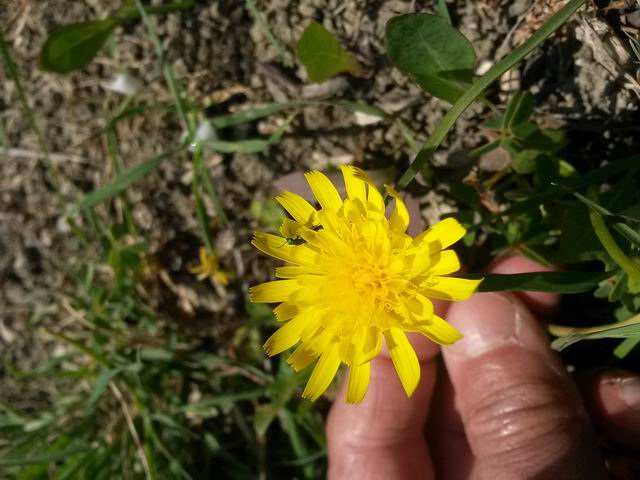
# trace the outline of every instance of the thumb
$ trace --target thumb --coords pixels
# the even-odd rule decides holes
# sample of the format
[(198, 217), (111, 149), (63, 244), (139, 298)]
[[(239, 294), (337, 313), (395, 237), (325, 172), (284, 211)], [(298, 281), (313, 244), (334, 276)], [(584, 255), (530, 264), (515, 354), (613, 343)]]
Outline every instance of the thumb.
[(446, 366), (455, 391), (456, 402), (475, 461), (473, 478), (509, 479), (584, 478), (605, 478), (602, 461), (597, 450), (590, 424), (578, 392), (561, 361), (549, 348), (549, 342), (536, 320), (524, 304), (513, 295), (487, 293), (474, 295), (469, 301), (452, 305), (448, 315), (448, 321), (466, 336), (456, 344), (443, 350)]

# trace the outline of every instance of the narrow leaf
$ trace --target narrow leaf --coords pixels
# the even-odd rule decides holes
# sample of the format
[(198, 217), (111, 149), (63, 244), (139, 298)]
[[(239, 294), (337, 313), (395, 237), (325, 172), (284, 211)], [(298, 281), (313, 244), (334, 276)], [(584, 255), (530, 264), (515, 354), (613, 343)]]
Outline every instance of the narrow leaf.
[(156, 168), (160, 163), (178, 153), (181, 149), (164, 153), (148, 159), (124, 171), (118, 175), (111, 182), (96, 189), (89, 193), (73, 206), (71, 211), (74, 212), (88, 208), (98, 203), (113, 197), (125, 190), (128, 186), (144, 177)]
[(467, 274), (460, 277), (470, 279), (476, 279), (485, 278), (478, 288), (478, 292), (513, 291), (533, 291), (563, 294), (573, 294), (586, 292), (596, 287), (599, 282), (609, 277), (610, 273), (578, 272), (533, 272), (518, 274)]
[(629, 338), (640, 337), (640, 315), (636, 315), (620, 323), (593, 327), (569, 329), (565, 327), (554, 326), (550, 326), (550, 330), (552, 334), (566, 331), (568, 333), (553, 341), (551, 345), (554, 349), (560, 351), (579, 341), (609, 338)]

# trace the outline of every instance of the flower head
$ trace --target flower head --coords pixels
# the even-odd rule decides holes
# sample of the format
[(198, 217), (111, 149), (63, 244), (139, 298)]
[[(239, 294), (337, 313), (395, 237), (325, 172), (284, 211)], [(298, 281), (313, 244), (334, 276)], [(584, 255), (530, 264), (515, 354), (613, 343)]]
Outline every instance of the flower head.
[(464, 228), (453, 218), (445, 219), (414, 238), (405, 233), (409, 224), (409, 214), (404, 203), (392, 188), (387, 187), (387, 193), (395, 199), (395, 207), (387, 219), (383, 197), (363, 171), (351, 166), (343, 166), (342, 171), (348, 197), (343, 200), (329, 179), (318, 171), (306, 173), (306, 178), (320, 206), (319, 211), (300, 196), (288, 191), (275, 198), (294, 218), (285, 219), (280, 230), (284, 237), (258, 232), (251, 243), (261, 251), (291, 264), (276, 269), (277, 280), (254, 286), (249, 292), (253, 302), (280, 303), (273, 312), (283, 324), (263, 345), (269, 356), (280, 353), (301, 342), (287, 360), (295, 369), (300, 370), (318, 360), (302, 396), (315, 400), (326, 390), (342, 362), (350, 367), (347, 401), (355, 404), (363, 398), (369, 384), (370, 361), (379, 353), (383, 336), (407, 396), (412, 394), (421, 376), (417, 357), (404, 332), (419, 332), (438, 344), (452, 344), (463, 336), (434, 312), (430, 298), (448, 300), (464, 300), (472, 294), (480, 281), (445, 277), (461, 268), (456, 253), (446, 249), (465, 234)]
[(209, 251), (204, 247), (200, 247), (199, 256), (200, 264), (190, 268), (189, 271), (197, 276), (198, 280), (202, 281), (208, 278), (224, 286), (228, 284), (229, 280), (229, 275), (225, 272), (219, 269), (219, 262), (217, 256)]

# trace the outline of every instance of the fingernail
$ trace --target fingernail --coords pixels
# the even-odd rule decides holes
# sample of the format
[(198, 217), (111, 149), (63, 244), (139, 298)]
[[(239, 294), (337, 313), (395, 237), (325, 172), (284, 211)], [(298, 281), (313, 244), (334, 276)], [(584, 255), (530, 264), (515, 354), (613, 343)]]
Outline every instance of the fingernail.
[(628, 378), (623, 380), (620, 384), (620, 396), (624, 403), (630, 408), (636, 410), (640, 410), (640, 380), (637, 378)]
[(460, 331), (465, 337), (446, 349), (448, 353), (467, 358), (472, 358), (509, 344), (516, 344), (521, 343), (519, 332), (519, 324), (522, 313), (520, 305), (514, 300), (504, 295), (492, 293), (475, 295), (469, 300), (463, 304), (458, 304), (451, 308), (449, 319), (450, 323)]

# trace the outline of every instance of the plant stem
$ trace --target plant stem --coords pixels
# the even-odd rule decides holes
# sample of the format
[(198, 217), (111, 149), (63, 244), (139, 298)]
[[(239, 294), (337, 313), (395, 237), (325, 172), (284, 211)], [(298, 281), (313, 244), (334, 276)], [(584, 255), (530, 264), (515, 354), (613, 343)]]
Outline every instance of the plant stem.
[(194, 132), (194, 128), (186, 114), (179, 86), (175, 78), (172, 66), (167, 59), (160, 40), (157, 34), (156, 30), (140, 0), (135, 0), (136, 5), (147, 28), (150, 37), (161, 63), (164, 76), (175, 105), (184, 127), (188, 133), (190, 140), (193, 136)]

